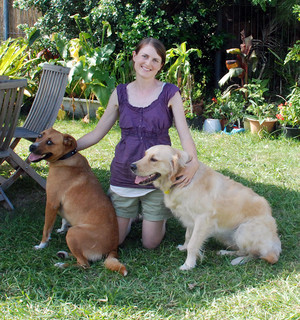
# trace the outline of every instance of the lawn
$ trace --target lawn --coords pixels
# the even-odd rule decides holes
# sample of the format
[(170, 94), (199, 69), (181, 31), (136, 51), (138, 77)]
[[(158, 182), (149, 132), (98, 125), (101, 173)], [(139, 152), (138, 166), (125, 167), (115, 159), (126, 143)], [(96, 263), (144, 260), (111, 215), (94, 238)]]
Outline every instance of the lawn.
[[(126, 278), (105, 269), (102, 261), (93, 264), (89, 270), (82, 270), (76, 267), (62, 270), (54, 267), (54, 263), (60, 261), (55, 252), (67, 249), (64, 236), (53, 233), (50, 245), (42, 251), (34, 251), (32, 247), (40, 242), (44, 222), (45, 194), (37, 184), (27, 177), (18, 180), (6, 193), (16, 208), (12, 213), (0, 206), (0, 271), (1, 275), (0, 292), (0, 314), (3, 319), (189, 319), (300, 319), (300, 270), (299, 266), (300, 206), (300, 142), (270, 135), (260, 138), (249, 133), (232, 135), (210, 134), (195, 130), (191, 131), (197, 147), (199, 159), (216, 170), (252, 188), (270, 202), (277, 223), (283, 251), (278, 263), (272, 266), (261, 260), (254, 260), (242, 266), (231, 266), (229, 257), (216, 255), (216, 250), (223, 248), (213, 240), (206, 242), (204, 259), (193, 271), (181, 272), (178, 267), (185, 261), (185, 254), (175, 248), (184, 240), (184, 230), (178, 221), (173, 218), (168, 221), (166, 237), (157, 250), (145, 250), (140, 243), (141, 225), (135, 223), (128, 238), (120, 250), (120, 259), (127, 267), (129, 273)], [(105, 189), (109, 183), (109, 167), (121, 132), (116, 125), (98, 145), (82, 151)], [(93, 128), (96, 123), (86, 124), (80, 121), (63, 120), (55, 123), (54, 128), (78, 138)], [(17, 146), (18, 153), (25, 158), (28, 153), (29, 142), (24, 141)], [(40, 174), (47, 177), (48, 168), (44, 161), (34, 165)], [(180, 148), (180, 143), (175, 129), (170, 129), (173, 146)], [(59, 227), (60, 219), (58, 217), (55, 228)]]

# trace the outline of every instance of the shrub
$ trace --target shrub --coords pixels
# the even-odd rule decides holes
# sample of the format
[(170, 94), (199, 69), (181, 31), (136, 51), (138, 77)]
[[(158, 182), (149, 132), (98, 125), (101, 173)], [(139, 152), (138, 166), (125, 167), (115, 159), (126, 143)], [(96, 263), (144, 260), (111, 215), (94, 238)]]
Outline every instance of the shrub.
[[(85, 0), (81, 1), (69, 0), (15, 0), (15, 5), (23, 10), (33, 6), (42, 12), (43, 16), (35, 26), (41, 30), (42, 36), (51, 34), (58, 31), (69, 40), (78, 36), (79, 31), (75, 22), (70, 16), (77, 14), (82, 17), (89, 16), (91, 23), (91, 30), (88, 30), (84, 21), (80, 21), (80, 28), (91, 33), (96, 41), (95, 45), (101, 45), (103, 26), (101, 21), (106, 21), (112, 26), (112, 34), (110, 40), (116, 47), (116, 54), (124, 52), (129, 56), (141, 39), (150, 36), (158, 38), (169, 48), (178, 43), (187, 42), (190, 47), (202, 49), (204, 58), (210, 63), (203, 63), (203, 66), (192, 62), (192, 73), (197, 77), (194, 81), (201, 81), (204, 74), (209, 80), (212, 74), (214, 51), (223, 45), (222, 38), (215, 34), (216, 20), (216, 12), (223, 0), (200, 2), (196, 0), (190, 0), (188, 7), (183, 1), (173, 0), (161, 0), (127, 1), (125, 5), (122, 0)], [(124, 61), (128, 61), (128, 57), (124, 57)]]

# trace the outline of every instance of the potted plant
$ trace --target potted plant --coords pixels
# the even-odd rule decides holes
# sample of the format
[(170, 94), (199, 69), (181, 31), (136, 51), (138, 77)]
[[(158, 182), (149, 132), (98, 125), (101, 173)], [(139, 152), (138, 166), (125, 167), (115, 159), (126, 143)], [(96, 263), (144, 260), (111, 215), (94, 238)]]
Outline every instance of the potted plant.
[[(187, 45), (185, 41), (179, 45), (175, 44), (176, 47), (170, 49), (166, 51), (166, 66), (168, 67), (168, 71), (164, 76), (168, 81), (175, 84), (180, 88), (182, 96), (184, 102), (186, 102), (184, 106), (187, 114), (189, 114), (190, 118), (194, 118), (194, 109), (193, 104), (195, 100), (195, 96), (201, 92), (202, 84), (195, 86), (193, 74), (191, 72), (190, 56), (192, 53), (196, 53), (198, 58), (202, 58), (202, 52), (200, 49), (194, 48), (187, 49)], [(205, 86), (205, 79), (204, 84)]]
[(221, 91), (217, 89), (216, 91), (215, 89), (215, 95), (216, 96), (211, 99), (212, 102), (210, 104), (206, 105), (203, 113), (205, 120), (203, 126), (203, 130), (210, 133), (217, 132), (222, 130), (221, 120), (226, 120), (225, 118), (223, 104), (225, 103), (225, 99), (222, 96)]
[(241, 41), (240, 48), (232, 48), (225, 51), (229, 54), (235, 55), (236, 59), (226, 60), (226, 68), (228, 69), (228, 73), (223, 76), (219, 81), (220, 87), (224, 86), (228, 81), (234, 77), (238, 77), (241, 82), (241, 87), (248, 83), (248, 77), (250, 71), (255, 71), (257, 64), (257, 57), (253, 49), (252, 42), (253, 39), (252, 35), (246, 37), (244, 29), (240, 32), (241, 36)]
[(243, 119), (245, 106), (245, 100), (243, 92), (238, 89), (233, 90), (231, 87), (230, 90), (226, 90), (223, 94), (219, 89), (215, 90), (215, 97), (212, 98), (212, 103), (205, 107), (204, 115), (206, 119), (218, 119), (221, 125), (221, 129), (224, 130), (225, 127), (230, 128), (236, 127), (241, 128), (241, 119)]
[(240, 89), (247, 95), (248, 105), (246, 109), (247, 115), (246, 117), (250, 123), (250, 129), (252, 133), (258, 133), (262, 130), (269, 132), (273, 131), (275, 124), (277, 120), (275, 116), (276, 112), (276, 106), (272, 103), (268, 103), (265, 99), (264, 95), (268, 90), (267, 86), (268, 80), (253, 79), (251, 83), (243, 85), (245, 87)]
[(300, 87), (296, 84), (293, 89), (291, 93), (287, 96), (287, 100), (285, 102), (278, 105), (278, 112), (276, 116), (281, 126), (282, 126), (283, 132), (287, 137), (296, 137), (300, 138)]
[[(104, 34), (106, 30), (110, 30), (110, 24), (103, 22), (103, 34), (101, 46), (97, 46), (91, 34), (81, 31), (78, 38), (71, 39), (70, 41), (66, 41), (60, 34), (54, 34), (53, 37), (58, 51), (64, 60), (64, 64), (71, 68), (69, 76), (69, 83), (66, 89), (68, 97), (64, 98), (63, 104), (66, 110), (73, 111), (73, 115), (76, 110), (83, 116), (87, 114), (87, 121), (90, 115), (94, 116), (99, 106), (106, 107), (111, 93), (115, 87), (115, 77), (107, 71), (109, 63), (112, 62), (111, 56), (115, 48), (113, 44), (104, 44)], [(73, 16), (80, 30), (78, 21), (79, 14)], [(85, 16), (84, 19), (89, 26), (89, 18)]]
[(221, 108), (222, 112), (224, 116), (227, 120), (227, 125), (230, 127), (236, 127), (241, 128), (241, 121), (244, 117), (245, 113), (245, 109), (246, 101), (243, 92), (238, 88), (236, 89), (226, 90), (223, 94), (223, 99), (224, 97), (226, 102), (225, 102)]
[(170, 82), (175, 83), (181, 90), (188, 84), (191, 73), (190, 56), (193, 52), (197, 54), (198, 58), (202, 58), (202, 50), (195, 48), (191, 48), (187, 50), (186, 42), (184, 42), (179, 45), (177, 44), (175, 45), (177, 46), (166, 51), (166, 65), (170, 65), (167, 74), (167, 78)]
[(206, 83), (205, 84), (205, 79), (200, 83), (196, 83), (192, 82), (192, 91), (190, 97), (190, 99), (183, 99), (183, 102), (186, 120), (189, 126), (200, 130), (202, 129), (204, 120), (203, 116), (203, 112), (204, 102), (202, 96), (203, 98), (203, 91), (205, 87)]

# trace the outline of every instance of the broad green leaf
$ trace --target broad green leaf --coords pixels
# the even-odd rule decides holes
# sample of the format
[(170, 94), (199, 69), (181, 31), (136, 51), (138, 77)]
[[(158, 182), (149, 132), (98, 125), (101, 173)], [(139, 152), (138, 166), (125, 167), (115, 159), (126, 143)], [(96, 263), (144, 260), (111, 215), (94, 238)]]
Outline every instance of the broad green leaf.
[(28, 38), (29, 38), (28, 41), (29, 41), (28, 44), (30, 47), (40, 36), (41, 35), (40, 30), (35, 28), (30, 34)]
[(232, 78), (241, 75), (244, 70), (241, 68), (234, 68), (230, 69), (228, 73), (223, 76), (219, 81), (218, 83), (220, 87), (221, 87)]

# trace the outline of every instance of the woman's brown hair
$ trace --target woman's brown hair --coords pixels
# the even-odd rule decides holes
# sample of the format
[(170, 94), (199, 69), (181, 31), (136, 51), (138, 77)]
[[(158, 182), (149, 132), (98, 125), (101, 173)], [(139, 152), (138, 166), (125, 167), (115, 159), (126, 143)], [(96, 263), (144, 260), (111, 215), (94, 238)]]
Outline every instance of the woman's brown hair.
[(150, 38), (146, 38), (140, 41), (135, 50), (136, 54), (138, 54), (138, 53), (143, 46), (151, 44), (155, 49), (158, 55), (161, 57), (162, 61), (162, 67), (164, 66), (166, 59), (166, 51), (165, 47), (161, 41), (157, 39), (149, 37)]

